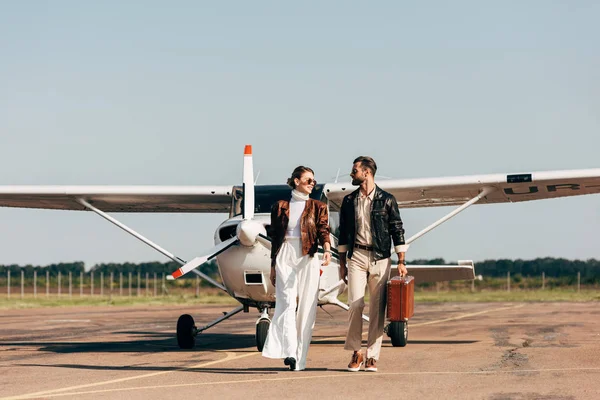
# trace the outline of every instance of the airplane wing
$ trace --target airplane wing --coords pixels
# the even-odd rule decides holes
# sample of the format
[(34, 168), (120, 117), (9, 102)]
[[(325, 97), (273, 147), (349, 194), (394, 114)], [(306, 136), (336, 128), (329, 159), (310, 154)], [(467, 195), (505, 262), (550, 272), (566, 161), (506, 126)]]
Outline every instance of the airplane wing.
[(61, 186), (0, 186), (0, 207), (36, 208), (41, 209), (74, 210), (87, 210), (76, 199), (82, 199), (105, 212), (142, 212), (181, 213), (228, 213), (232, 203), (233, 186)]
[[(461, 205), (478, 195), (484, 188), (490, 188), (494, 190), (477, 203), (485, 204), (528, 201), (533, 200), (600, 193), (600, 169), (585, 169), (581, 170), (553, 171), (510, 174), (499, 174), (417, 179), (389, 180), (377, 182), (378, 186), (394, 195), (400, 208), (412, 208)], [(339, 207), (344, 196), (357, 189), (349, 183), (327, 183), (324, 188), (324, 192), (328, 199)]]

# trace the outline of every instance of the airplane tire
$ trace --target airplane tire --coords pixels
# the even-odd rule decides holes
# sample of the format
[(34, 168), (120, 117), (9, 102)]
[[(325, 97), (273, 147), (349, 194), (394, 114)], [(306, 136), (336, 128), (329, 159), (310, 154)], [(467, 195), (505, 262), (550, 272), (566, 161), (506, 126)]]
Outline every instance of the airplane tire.
[(256, 343), (258, 351), (262, 352), (267, 337), (270, 324), (270, 320), (264, 318), (260, 319), (256, 325)]
[(177, 339), (178, 345), (180, 349), (190, 349), (194, 348), (195, 344), (195, 325), (193, 317), (187, 314), (184, 314), (179, 317), (177, 324)]
[(392, 345), (395, 347), (403, 347), (407, 345), (408, 337), (408, 323), (405, 321), (394, 321), (389, 324), (388, 330), (388, 335), (391, 339)]

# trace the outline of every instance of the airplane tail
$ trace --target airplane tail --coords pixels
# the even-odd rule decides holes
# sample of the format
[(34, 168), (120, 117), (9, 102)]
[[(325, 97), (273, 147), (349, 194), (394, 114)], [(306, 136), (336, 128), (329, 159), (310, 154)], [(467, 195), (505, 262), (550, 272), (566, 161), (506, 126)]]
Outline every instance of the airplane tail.
[(243, 220), (251, 220), (254, 216), (254, 207), (255, 203), (254, 199), (254, 185), (252, 147), (251, 145), (246, 145), (244, 152), (243, 177)]

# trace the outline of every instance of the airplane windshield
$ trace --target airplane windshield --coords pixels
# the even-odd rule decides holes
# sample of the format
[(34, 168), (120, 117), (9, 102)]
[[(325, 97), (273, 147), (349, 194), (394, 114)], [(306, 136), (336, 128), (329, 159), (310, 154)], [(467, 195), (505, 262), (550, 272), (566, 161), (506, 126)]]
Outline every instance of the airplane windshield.
[[(262, 185), (258, 186), (255, 186), (255, 213), (270, 213), (272, 205), (279, 200), (289, 200), (291, 197), (291, 188), (286, 185)], [(243, 204), (242, 186), (234, 186), (234, 192), (232, 208), (232, 216), (236, 216), (242, 214)], [(310, 196), (311, 199), (322, 200), (323, 185), (320, 184), (315, 186)]]

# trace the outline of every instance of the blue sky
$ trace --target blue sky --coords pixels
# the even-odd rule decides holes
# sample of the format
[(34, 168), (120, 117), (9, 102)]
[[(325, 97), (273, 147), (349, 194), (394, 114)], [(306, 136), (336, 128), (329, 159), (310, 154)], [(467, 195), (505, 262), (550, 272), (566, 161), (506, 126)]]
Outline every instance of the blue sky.
[[(376, 158), (381, 176), (409, 178), (600, 167), (597, 154), (600, 143), (600, 8), (599, 2), (513, 1), (490, 3), (471, 1), (444, 2), (251, 2), (33, 1), (0, 3), (0, 184), (52, 184), (175, 185), (240, 184), (243, 146), (253, 144), (255, 171), (260, 170), (259, 183), (283, 183), (296, 165), (311, 165), (319, 181), (331, 181), (339, 169), (348, 174), (353, 159), (360, 154)], [(600, 256), (596, 238), (600, 222), (600, 196), (589, 196), (528, 203), (474, 207), (415, 242), (406, 258), (467, 259), (557, 257), (585, 259)], [(92, 213), (0, 209), (0, 263), (41, 264), (82, 259), (87, 263), (167, 259)], [(212, 246), (213, 232), (225, 215), (115, 215), (185, 260)], [(409, 237), (448, 212), (450, 208), (402, 211)]]

